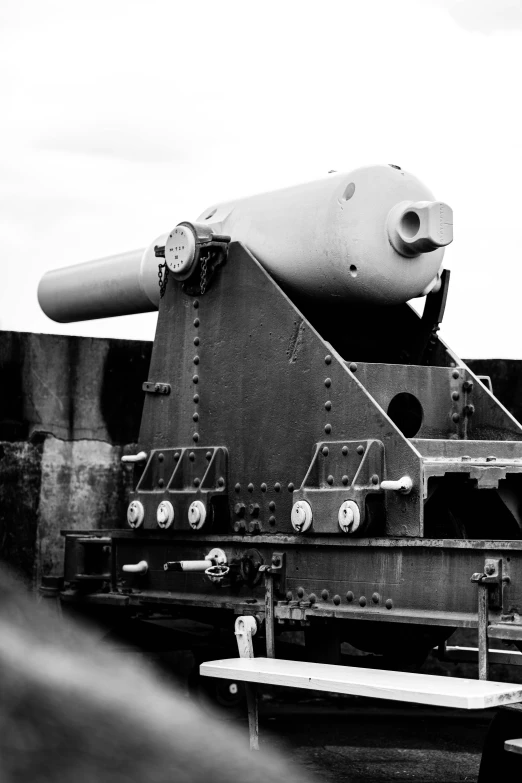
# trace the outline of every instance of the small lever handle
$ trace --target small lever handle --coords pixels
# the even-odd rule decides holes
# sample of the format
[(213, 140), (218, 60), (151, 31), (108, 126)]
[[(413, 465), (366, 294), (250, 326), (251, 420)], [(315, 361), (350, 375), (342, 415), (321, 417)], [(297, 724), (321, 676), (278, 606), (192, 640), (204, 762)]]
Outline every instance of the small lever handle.
[(164, 570), (167, 571), (205, 572), (210, 567), (214, 565), (214, 561), (209, 559), (203, 560), (167, 561), (164, 565)]
[(148, 563), (143, 560), (136, 564), (126, 564), (122, 566), (122, 571), (127, 573), (142, 574), (146, 574), (148, 570)]
[(408, 494), (411, 492), (413, 485), (412, 479), (406, 475), (397, 480), (385, 480), (380, 483), (380, 489), (385, 490), (394, 491), (398, 492), (402, 494)]
[(214, 566), (225, 566), (227, 562), (227, 558), (225, 552), (218, 548), (214, 548), (206, 555), (205, 559), (201, 560), (167, 561), (164, 565), (164, 571), (176, 571), (205, 572)]
[(141, 451), (135, 455), (127, 455), (121, 457), (121, 462), (126, 463), (138, 463), (147, 461), (148, 456), (145, 451)]

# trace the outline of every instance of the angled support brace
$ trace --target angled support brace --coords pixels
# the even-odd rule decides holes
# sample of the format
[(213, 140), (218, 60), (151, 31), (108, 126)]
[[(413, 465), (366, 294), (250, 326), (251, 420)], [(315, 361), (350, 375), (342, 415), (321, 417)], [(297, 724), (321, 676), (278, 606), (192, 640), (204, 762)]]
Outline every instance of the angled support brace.
[[(250, 616), (241, 616), (236, 619), (235, 626), (235, 633), (238, 646), (239, 654), (241, 658), (254, 658), (254, 654), (252, 637), (257, 632), (257, 624), (255, 618)], [(258, 707), (256, 686), (250, 682), (245, 682), (248, 715), (250, 746), (250, 750), (259, 750), (259, 732)]]

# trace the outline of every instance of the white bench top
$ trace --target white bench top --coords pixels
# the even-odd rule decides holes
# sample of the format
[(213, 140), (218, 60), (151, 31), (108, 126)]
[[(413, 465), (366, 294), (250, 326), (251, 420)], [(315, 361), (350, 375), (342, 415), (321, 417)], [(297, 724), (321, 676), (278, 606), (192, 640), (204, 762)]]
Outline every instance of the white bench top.
[(315, 690), (392, 700), (466, 709), (483, 709), (522, 701), (522, 684), (515, 684), (373, 669), (264, 658), (234, 658), (203, 663), (200, 668), (201, 675), (218, 678)]

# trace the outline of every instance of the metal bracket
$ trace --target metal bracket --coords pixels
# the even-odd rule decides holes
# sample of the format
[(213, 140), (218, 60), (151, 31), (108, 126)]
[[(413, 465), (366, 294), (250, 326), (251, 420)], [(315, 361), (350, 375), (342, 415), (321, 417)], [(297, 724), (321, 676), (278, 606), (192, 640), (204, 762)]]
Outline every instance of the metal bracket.
[(483, 573), (474, 573), (471, 578), (471, 582), (477, 584), (478, 590), (478, 671), (479, 679), (487, 680), (489, 676), (489, 655), (488, 638), (489, 610), (490, 606), (502, 607), (502, 584), (509, 581), (509, 577), (502, 577), (502, 559), (486, 558)]
[(209, 226), (202, 224), (185, 222), (179, 225), (186, 225), (193, 231), (196, 240), (195, 251), (195, 260), (192, 274), (182, 283), (183, 290), (190, 295), (204, 295), (217, 268), (226, 262), (231, 236), (215, 234)]
[(170, 384), (164, 383), (155, 382), (147, 381), (142, 384), (142, 389), (144, 392), (161, 395), (169, 395), (171, 391), (171, 387)]
[(267, 658), (275, 658), (275, 642), (274, 619), (274, 605), (275, 601), (274, 582), (275, 577), (281, 578), (284, 572), (285, 558), (285, 553), (274, 552), (272, 556), (271, 565), (261, 565), (259, 571), (264, 574), (265, 580), (265, 626)]

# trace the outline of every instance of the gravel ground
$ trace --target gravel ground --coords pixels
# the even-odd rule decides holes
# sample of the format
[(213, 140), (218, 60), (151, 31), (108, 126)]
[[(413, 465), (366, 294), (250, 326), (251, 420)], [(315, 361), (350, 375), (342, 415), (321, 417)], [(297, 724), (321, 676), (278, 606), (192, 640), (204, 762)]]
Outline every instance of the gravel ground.
[(493, 713), (465, 713), (461, 711), (430, 709), (415, 706), (398, 709), (388, 703), (370, 703), (363, 699), (349, 699), (336, 710), (318, 700), (314, 703), (288, 704), (266, 703), (261, 710), (261, 747), (274, 747), (315, 775), (317, 780), (332, 783), (368, 783), (372, 781), (404, 781), (453, 783), (477, 780), (483, 741)]

